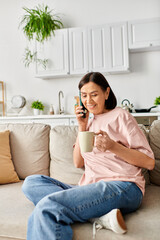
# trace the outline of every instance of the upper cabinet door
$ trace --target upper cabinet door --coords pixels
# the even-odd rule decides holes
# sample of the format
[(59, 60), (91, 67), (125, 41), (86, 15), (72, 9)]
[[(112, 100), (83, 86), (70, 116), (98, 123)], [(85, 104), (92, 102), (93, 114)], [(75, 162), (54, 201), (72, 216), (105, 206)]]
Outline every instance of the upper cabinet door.
[(133, 21), (129, 21), (128, 23), (129, 41), (129, 49), (134, 50), (141, 50), (139, 49), (146, 50), (151, 50), (157, 47), (160, 47), (160, 18), (155, 18), (153, 19), (141, 20)]
[(55, 36), (54, 36), (43, 44), (37, 43), (37, 59), (48, 59), (48, 61), (46, 69), (45, 69), (40, 65), (37, 64), (36, 69), (36, 73), (37, 77), (47, 78), (58, 75), (64, 75), (69, 74), (69, 70), (68, 41), (68, 29), (61, 29), (55, 31)]
[(129, 59), (128, 42), (127, 27), (127, 23), (125, 22), (121, 23), (111, 24), (108, 26), (107, 37), (107, 51), (110, 55), (109, 56), (109, 72), (124, 72), (129, 70)]
[(88, 27), (88, 36), (89, 54), (89, 71), (94, 71), (107, 72), (109, 68), (109, 57), (107, 45), (107, 29), (106, 25), (102, 25), (98, 26)]
[(129, 66), (128, 47), (127, 28), (127, 24), (125, 23), (119, 23), (117, 24), (107, 24), (102, 26), (98, 26), (89, 28), (89, 49), (90, 63), (89, 67), (90, 71), (110, 72), (123, 72), (128, 71)]
[(69, 28), (69, 49), (70, 67), (70, 74), (84, 74), (84, 73), (88, 72), (88, 45), (87, 32), (87, 28)]

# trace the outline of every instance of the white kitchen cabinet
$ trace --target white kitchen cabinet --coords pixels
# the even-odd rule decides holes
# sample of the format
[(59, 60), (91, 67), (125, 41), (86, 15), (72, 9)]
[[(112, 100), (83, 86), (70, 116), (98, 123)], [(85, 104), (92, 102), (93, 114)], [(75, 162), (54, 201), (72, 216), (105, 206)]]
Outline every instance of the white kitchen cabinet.
[(88, 72), (89, 67), (88, 66), (88, 45), (87, 32), (87, 28), (69, 28), (69, 56), (70, 70), (70, 74), (83, 74), (87, 72)]
[(152, 19), (147, 19), (143, 20), (129, 21), (128, 23), (129, 41), (129, 49), (133, 51), (152, 50), (156, 49), (160, 49), (160, 18), (156, 18)]
[(70, 121), (69, 118), (67, 119), (68, 118), (64, 119), (60, 118), (62, 119), (52, 119), (54, 118), (50, 119), (45, 119), (41, 118), (43, 119), (36, 119), (32, 120), (32, 123), (41, 123), (46, 124), (51, 126), (51, 128), (52, 128), (58, 125), (70, 125)]
[(68, 29), (61, 29), (55, 31), (55, 36), (54, 36), (43, 44), (37, 43), (36, 50), (37, 48), (37, 58), (44, 59), (49, 59), (47, 64), (47, 68), (45, 69), (40, 65), (37, 64), (36, 69), (36, 77), (49, 78), (53, 76), (64, 75), (70, 74), (69, 73), (69, 65), (68, 46)]
[(121, 22), (123, 23), (110, 24), (109, 26), (109, 30), (107, 38), (108, 40), (108, 51), (107, 51), (110, 56), (109, 59), (109, 71), (110, 73), (115, 72), (115, 73), (122, 72), (128, 72), (129, 70), (129, 56), (128, 43), (127, 24), (126, 22)]
[(98, 26), (88, 27), (88, 37), (89, 55), (89, 71), (92, 71), (107, 72), (109, 68), (109, 59), (110, 55), (108, 53), (108, 49), (107, 30), (108, 30), (107, 25), (102, 25)]
[(70, 126), (77, 125), (78, 125), (78, 123), (76, 117), (72, 117), (71, 119), (70, 117)]
[(68, 76), (76, 74), (85, 74), (90, 71), (96, 71), (105, 73), (109, 73), (123, 72), (128, 71), (129, 66), (128, 57), (128, 50), (127, 27), (126, 22), (123, 23), (109, 24), (88, 27), (63, 29), (55, 31), (55, 36), (51, 38), (51, 40), (42, 45), (37, 45), (38, 58), (45, 59), (49, 59), (49, 62), (45, 71), (42, 67), (37, 65), (37, 77), (46, 78), (53, 78), (59, 76)]
[(89, 45), (89, 71), (94, 71), (107, 72), (105, 73), (112, 72), (123, 72), (128, 71), (129, 67), (128, 48), (127, 27), (127, 23), (119, 23), (117, 24), (108, 24), (97, 26), (90, 27), (88, 31), (89, 31), (88, 43)]

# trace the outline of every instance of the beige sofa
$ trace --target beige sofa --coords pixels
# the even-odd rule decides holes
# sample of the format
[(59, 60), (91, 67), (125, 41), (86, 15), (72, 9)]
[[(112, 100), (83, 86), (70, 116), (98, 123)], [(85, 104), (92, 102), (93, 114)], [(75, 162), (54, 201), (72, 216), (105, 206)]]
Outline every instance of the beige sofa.
[[(72, 159), (73, 144), (75, 141), (77, 133), (77, 126), (58, 126), (52, 129), (48, 125), (38, 124), (2, 124), (0, 127), (0, 132), (1, 132), (7, 129), (10, 131), (10, 143), (12, 159), (17, 173), (21, 181), (16, 183), (2, 184), (0, 186), (0, 240), (22, 240), (26, 239), (27, 220), (29, 216), (34, 208), (34, 206), (30, 201), (26, 199), (21, 189), (22, 183), (26, 176), (33, 174), (45, 174), (58, 179), (67, 183), (76, 184), (81, 176), (83, 171), (82, 169), (77, 169), (73, 166)], [(156, 166), (154, 170), (150, 171), (144, 170), (146, 181), (146, 193), (141, 206), (136, 212), (125, 216), (126, 224), (128, 228), (127, 234), (123, 235), (118, 235), (108, 230), (103, 229), (97, 232), (96, 237), (97, 240), (102, 240), (106, 239), (111, 240), (119, 240), (123, 239), (130, 240), (160, 240), (160, 121), (157, 120), (153, 123), (148, 135), (145, 131), (144, 127), (140, 126), (145, 133), (155, 154), (156, 160)], [(76, 223), (72, 225), (74, 234), (73, 240), (92, 240), (92, 224), (88, 223)]]

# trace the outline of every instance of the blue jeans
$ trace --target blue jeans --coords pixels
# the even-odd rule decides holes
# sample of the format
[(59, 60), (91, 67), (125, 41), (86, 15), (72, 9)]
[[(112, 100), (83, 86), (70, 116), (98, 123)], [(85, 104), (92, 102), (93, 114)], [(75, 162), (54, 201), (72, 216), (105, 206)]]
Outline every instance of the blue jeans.
[(116, 208), (120, 209), (123, 214), (133, 212), (140, 206), (142, 199), (142, 193), (135, 183), (129, 182), (115, 181), (107, 182), (103, 181), (83, 186), (74, 186), (63, 183), (47, 176), (39, 175), (34, 175), (26, 178), (23, 185), (22, 189), (27, 198), (31, 200), (36, 206), (28, 221), (27, 240), (71, 240), (73, 235), (71, 225), (75, 222), (85, 222), (89, 219), (99, 217), (107, 213)]

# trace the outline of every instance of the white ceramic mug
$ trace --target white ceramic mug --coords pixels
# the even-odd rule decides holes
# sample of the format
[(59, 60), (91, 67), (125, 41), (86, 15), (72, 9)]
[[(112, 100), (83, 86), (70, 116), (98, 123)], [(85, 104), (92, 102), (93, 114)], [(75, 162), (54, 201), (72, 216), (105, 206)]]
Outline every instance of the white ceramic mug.
[(85, 131), (81, 131), (81, 133), (80, 131), (78, 135), (79, 139), (79, 143), (81, 152), (92, 152), (94, 144), (94, 134), (95, 136), (94, 132)]

